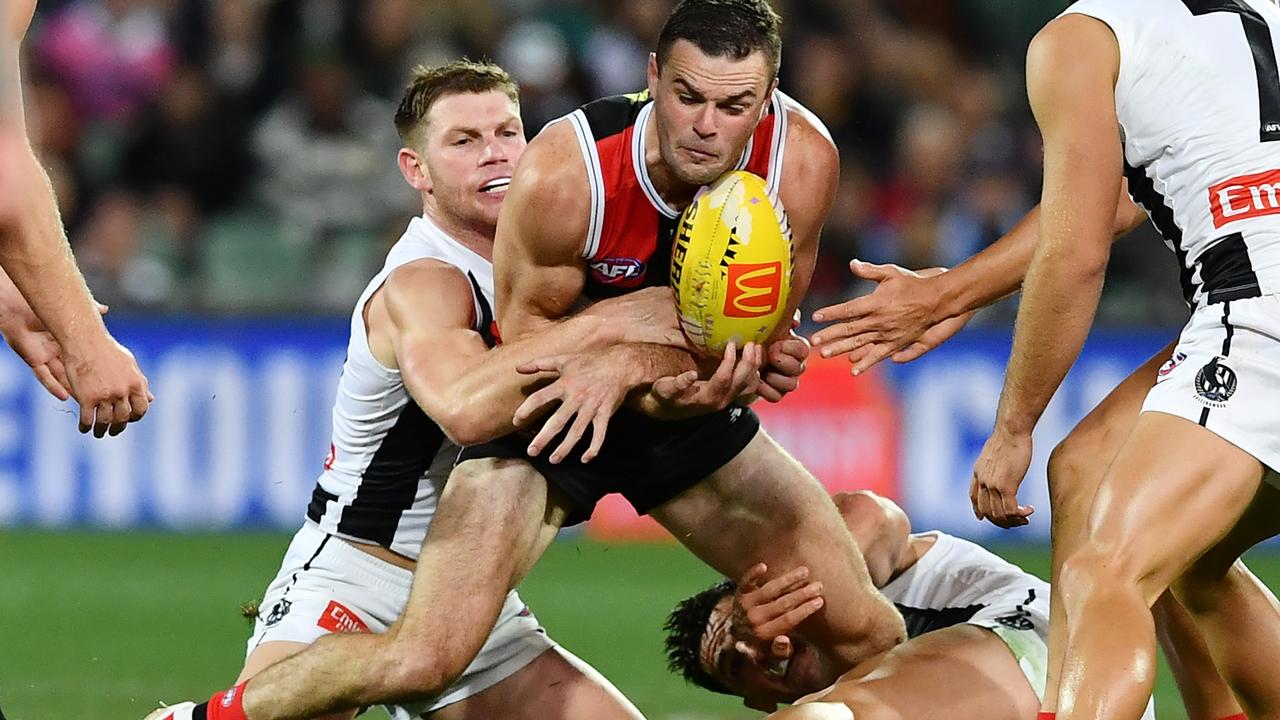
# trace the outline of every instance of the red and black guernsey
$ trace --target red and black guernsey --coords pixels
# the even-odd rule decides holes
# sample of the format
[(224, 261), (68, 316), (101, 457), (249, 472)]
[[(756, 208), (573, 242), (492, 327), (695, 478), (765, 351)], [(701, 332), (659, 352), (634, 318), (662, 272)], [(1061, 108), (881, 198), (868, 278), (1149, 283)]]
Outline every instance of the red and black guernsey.
[[(585, 160), (591, 196), (589, 228), (581, 252), (589, 265), (583, 294), (594, 300), (617, 295), (645, 286), (656, 286), (668, 283), (670, 255), (680, 212), (666, 203), (652, 185), (645, 162), (645, 130), (652, 119), (653, 104), (647, 92), (599, 99), (552, 123), (567, 122), (573, 127)], [(765, 178), (770, 198), (777, 203), (788, 123), (786, 108), (789, 98), (774, 90), (766, 114), (754, 132), (734, 169), (744, 169)]]

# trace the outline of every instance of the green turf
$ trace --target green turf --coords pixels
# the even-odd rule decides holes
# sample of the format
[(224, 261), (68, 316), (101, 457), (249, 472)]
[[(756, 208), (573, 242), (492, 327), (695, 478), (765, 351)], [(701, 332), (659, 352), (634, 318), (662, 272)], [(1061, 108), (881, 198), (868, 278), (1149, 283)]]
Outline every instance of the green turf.
[[(253, 598), (273, 575), (289, 538), (266, 534), (188, 535), (0, 531), (0, 704), (8, 720), (43, 720), (47, 718), (140, 718), (159, 700), (202, 698), (232, 682), (239, 668), (249, 625), (236, 614), (239, 603)], [(678, 719), (759, 717), (731, 700), (688, 688), (662, 669), (659, 624), (674, 601), (709, 583), (713, 575), (677, 547), (658, 545), (610, 545), (568, 539), (554, 545), (521, 592), (554, 637), (604, 672), (652, 718)], [(1046, 571), (1048, 556), (1043, 548), (1002, 548), (1002, 554), (1036, 572)], [(1162, 676), (1158, 699), (1162, 719), (1183, 717), (1167, 677)], [(1265, 581), (1280, 580), (1280, 555), (1252, 556), (1251, 565)]]

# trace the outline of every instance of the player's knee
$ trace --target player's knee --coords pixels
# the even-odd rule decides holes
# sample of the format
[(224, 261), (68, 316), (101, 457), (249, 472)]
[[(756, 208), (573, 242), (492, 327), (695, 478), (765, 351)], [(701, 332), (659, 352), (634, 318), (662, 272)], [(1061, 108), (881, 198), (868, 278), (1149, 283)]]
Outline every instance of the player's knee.
[(1147, 571), (1133, 552), (1106, 542), (1094, 541), (1074, 552), (1064, 560), (1060, 574), (1064, 598), (1077, 597), (1093, 597), (1100, 593), (1137, 589), (1151, 604), (1165, 588), (1153, 587), (1153, 574)]
[(1086, 482), (1089, 474), (1098, 472), (1097, 468), (1098, 462), (1096, 453), (1100, 450), (1092, 432), (1086, 428), (1077, 428), (1053, 449), (1048, 460), (1047, 470), (1048, 482), (1051, 505), (1055, 510), (1072, 507), (1078, 504), (1079, 497), (1092, 487), (1094, 483)]

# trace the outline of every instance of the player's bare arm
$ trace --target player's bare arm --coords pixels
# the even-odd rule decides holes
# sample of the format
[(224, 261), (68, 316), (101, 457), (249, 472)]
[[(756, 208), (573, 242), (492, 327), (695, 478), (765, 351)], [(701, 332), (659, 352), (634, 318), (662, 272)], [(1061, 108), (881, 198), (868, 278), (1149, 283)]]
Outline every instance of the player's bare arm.
[[(541, 370), (554, 370), (563, 379), (533, 398), (522, 412), (525, 416), (555, 400), (561, 405), (529, 447), (535, 455), (566, 426), (571, 430), (551, 457), (558, 463), (591, 425), (594, 441), (582, 459), (589, 460), (606, 432), (608, 418), (624, 400), (626, 394), (647, 386), (651, 389), (636, 396), (631, 404), (649, 416), (673, 420), (722, 409), (737, 397), (759, 395), (774, 403), (796, 388), (808, 354), (808, 344), (784, 325), (766, 348), (744, 347), (741, 362), (730, 345), (709, 380), (699, 381), (696, 371), (666, 372), (671, 366), (663, 362), (684, 363), (678, 349), (646, 353), (649, 366), (640, 365), (627, 374), (630, 383), (611, 392), (608, 401), (586, 400), (590, 407), (580, 409), (580, 403), (563, 402), (567, 395), (605, 387), (596, 375), (607, 374), (610, 368), (628, 367), (625, 348), (610, 351), (598, 358), (563, 358), (534, 367)], [(781, 202), (788, 212), (795, 251), (795, 270), (787, 315), (793, 314), (806, 293), (816, 260), (820, 232), (834, 199), (839, 169), (838, 152), (820, 121), (798, 105), (788, 108), (790, 125), (781, 185)], [(568, 362), (576, 362), (578, 367), (566, 368)]]
[[(516, 171), (502, 209), (494, 248), (495, 289), (499, 328), (508, 341), (544, 330), (569, 315), (581, 298), (586, 269), (581, 250), (587, 234), (590, 203), (586, 173), (578, 143), (570, 127), (565, 122), (548, 128), (531, 142)], [(624, 382), (620, 389), (607, 388), (611, 398), (618, 399), (665, 376), (677, 377), (698, 368), (688, 351), (643, 343), (624, 351), (613, 351), (605, 361), (616, 370), (626, 366), (628, 372), (615, 372), (613, 377)], [(661, 407), (639, 404), (642, 410)], [(596, 382), (589, 385), (606, 390)]]
[[(472, 288), (469, 280), (455, 267), (436, 260), (424, 259), (398, 267), (366, 306), (370, 348), (375, 358), (387, 367), (400, 370), (409, 393), (431, 418), (437, 421), (453, 441), (462, 446), (482, 443), (513, 431), (512, 415), (528, 394), (546, 379), (518, 373), (517, 368), (537, 357), (579, 349), (596, 349), (623, 342), (678, 342), (679, 331), (671, 304), (661, 291), (636, 293), (634, 298), (606, 301), (541, 333), (524, 337), (490, 350), (475, 328)], [(420, 312), (423, 307), (435, 308), (433, 313)]]
[(1115, 208), (1121, 184), (1121, 157), (1113, 89), (1119, 66), (1119, 49), (1109, 28), (1095, 19), (1068, 15), (1052, 22), (1035, 37), (1027, 53), (1028, 96), (1045, 141), (1045, 167), (1039, 242), (1025, 281), (1006, 380), (993, 433), (975, 466), (971, 495), (976, 516), (1006, 526), (1025, 519), (1032, 509), (1017, 505), (1016, 492), (1031, 461), (1031, 431), (1081, 349), (1096, 311), (1113, 235)]
[(494, 245), (494, 291), (498, 324), (505, 341), (513, 341), (540, 331), (570, 315), (582, 295), (587, 267), (581, 253), (587, 236), (590, 198), (585, 167), (574, 131), (563, 122), (545, 129), (531, 141), (516, 169), (500, 213)]
[[(855, 260), (850, 265), (854, 276), (877, 283), (875, 290), (866, 295), (815, 311), (814, 321), (832, 323), (811, 338), (824, 357), (848, 355), (855, 376), (887, 358), (899, 363), (912, 361), (946, 341), (967, 323), (973, 312), (1006, 297), (1020, 289), (1039, 239), (1040, 207), (1035, 207), (996, 242), (944, 274), (941, 268), (914, 272), (891, 264), (878, 265)], [(1129, 199), (1127, 186), (1123, 186), (1117, 200), (1113, 239), (1118, 240), (1148, 220), (1145, 213)]]
[[(27, 137), (23, 111), (18, 49), (34, 10), (34, 1), (23, 0), (6, 4), (5, 33), (0, 39), (0, 263), (31, 309), (60, 346), (70, 392), (80, 405), (80, 431), (93, 430), (95, 436), (117, 434), (146, 413), (150, 399), (146, 381), (129, 351), (111, 339), (71, 254), (48, 178), (33, 152)], [(22, 326), (10, 326), (9, 342), (15, 344), (14, 333), (26, 332)]]

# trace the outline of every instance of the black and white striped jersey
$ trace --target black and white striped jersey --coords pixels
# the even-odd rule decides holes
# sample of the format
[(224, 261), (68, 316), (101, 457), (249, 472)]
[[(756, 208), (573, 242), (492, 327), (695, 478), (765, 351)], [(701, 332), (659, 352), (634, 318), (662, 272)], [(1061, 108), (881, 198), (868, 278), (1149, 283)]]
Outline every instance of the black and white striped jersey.
[(409, 396), (399, 371), (384, 367), (370, 354), (362, 309), (395, 268), (419, 259), (433, 258), (455, 266), (470, 279), (473, 291), (473, 328), (493, 345), (493, 279), (491, 262), (453, 240), (427, 216), (413, 218), (403, 236), (390, 250), (383, 268), (370, 282), (360, 297), (352, 316), (350, 338), (332, 414), (332, 438), (329, 453), (307, 509), (307, 518), (326, 532), (360, 543), (380, 545), (407, 557), (417, 558), (444, 484), (460, 450)]
[(916, 562), (884, 586), (881, 591), (902, 613), (910, 636), (914, 637), (927, 632), (971, 621), (995, 611), (999, 613), (1016, 612), (1024, 608), (1048, 616), (1049, 584), (974, 543), (940, 532), (923, 533), (935, 537), (935, 543)]
[(1277, 69), (1276, 33), (1280, 31), (1280, 11), (1271, 0), (1078, 0), (1066, 12), (1094, 17), (1111, 27), (1120, 48), (1120, 69), (1114, 92), (1131, 195), (1147, 212), (1179, 259), (1184, 296), (1194, 306), (1280, 292), (1280, 123), (1280, 73)]

